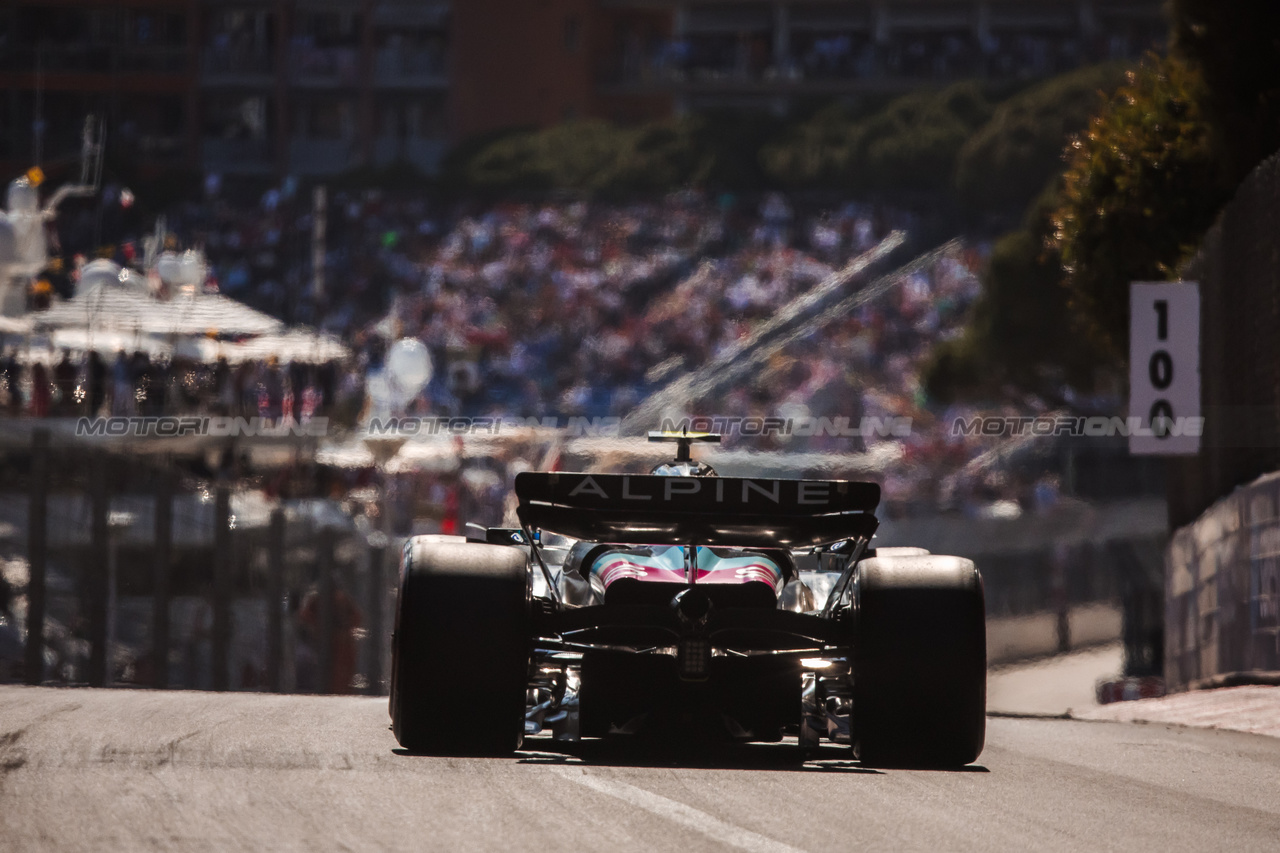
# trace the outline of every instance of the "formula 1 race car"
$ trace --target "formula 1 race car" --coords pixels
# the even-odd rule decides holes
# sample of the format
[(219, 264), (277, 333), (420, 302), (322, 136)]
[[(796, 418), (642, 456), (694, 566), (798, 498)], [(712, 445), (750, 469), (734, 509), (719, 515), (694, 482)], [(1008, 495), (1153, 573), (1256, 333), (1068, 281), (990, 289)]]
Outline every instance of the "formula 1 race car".
[(549, 735), (557, 740), (671, 733), (693, 738), (775, 742), (793, 732), (804, 755), (827, 741), (851, 746), (861, 762), (874, 766), (957, 767), (977, 759), (985, 736), (985, 630), (982, 580), (972, 561), (911, 548), (870, 548), (881, 490), (871, 482), (720, 477), (690, 456), (690, 442), (719, 440), (709, 434), (656, 434), (650, 438), (678, 442), (677, 458), (648, 474), (520, 473), (515, 480), (520, 528), (488, 528), (468, 537), (418, 536), (404, 547), (393, 646), (390, 710), (396, 739), (410, 752), (501, 754), (519, 749), (524, 735)]

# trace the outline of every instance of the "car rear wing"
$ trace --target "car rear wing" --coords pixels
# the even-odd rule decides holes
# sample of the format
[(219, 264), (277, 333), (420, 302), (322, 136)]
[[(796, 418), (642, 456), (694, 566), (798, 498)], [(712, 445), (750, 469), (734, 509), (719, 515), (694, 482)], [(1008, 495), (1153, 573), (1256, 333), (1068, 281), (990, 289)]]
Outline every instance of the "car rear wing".
[(519, 520), (525, 528), (547, 530), (577, 539), (628, 544), (667, 544), (791, 548), (817, 546), (849, 538), (870, 538), (878, 525), (874, 513), (881, 493), (878, 484), (854, 481), (525, 472), (515, 478)]

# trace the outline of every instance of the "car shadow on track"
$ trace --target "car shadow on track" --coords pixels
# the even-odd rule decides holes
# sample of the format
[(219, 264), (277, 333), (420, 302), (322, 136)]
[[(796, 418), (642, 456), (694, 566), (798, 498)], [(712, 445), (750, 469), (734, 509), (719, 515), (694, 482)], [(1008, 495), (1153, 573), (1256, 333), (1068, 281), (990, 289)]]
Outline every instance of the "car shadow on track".
[[(450, 753), (451, 757), (470, 757), (532, 765), (557, 766), (597, 766), (752, 770), (883, 775), (886, 771), (899, 770), (957, 773), (989, 773), (989, 769), (979, 763), (957, 768), (876, 768), (865, 766), (853, 757), (849, 748), (826, 744), (803, 754), (792, 738), (779, 743), (730, 744), (687, 740), (668, 740), (656, 738), (609, 738), (564, 742), (542, 737), (526, 739), (520, 751), (508, 756), (471, 754), (464, 749)], [(428, 757), (402, 748), (394, 748), (391, 753), (403, 757)]]
[(684, 743), (646, 739), (608, 739), (562, 742), (541, 738), (529, 738), (517, 757), (518, 763), (559, 765), (578, 764), (612, 766), (831, 772), (877, 775), (881, 771), (858, 764), (847, 748), (826, 745), (804, 755), (795, 743), (729, 745), (725, 744)]

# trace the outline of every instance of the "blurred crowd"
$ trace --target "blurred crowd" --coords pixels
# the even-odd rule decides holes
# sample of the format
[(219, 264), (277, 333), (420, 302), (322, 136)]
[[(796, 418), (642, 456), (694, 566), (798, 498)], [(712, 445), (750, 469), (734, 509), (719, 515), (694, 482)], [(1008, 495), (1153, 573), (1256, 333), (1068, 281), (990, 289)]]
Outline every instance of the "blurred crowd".
[(337, 417), (340, 422), (352, 425), (363, 406), (364, 384), (356, 370), (334, 363), (314, 365), (299, 362), (283, 363), (274, 357), (231, 365), (223, 358), (211, 364), (179, 356), (153, 357), (149, 352), (117, 350), (113, 359), (96, 351), (28, 352), (11, 346), (0, 353), (0, 413), (9, 416), (53, 417), (203, 415), (303, 420), (314, 416)]
[[(445, 211), (417, 197), (393, 197), (380, 192), (334, 193), (328, 204), (324, 284), (318, 288), (307, 270), (312, 249), (312, 200), (287, 184), (248, 204), (234, 204), (215, 192), (169, 211), (166, 227), (186, 245), (203, 247), (217, 289), (288, 322), (317, 325), (342, 337), (357, 352), (350, 369), (359, 378), (381, 370), (388, 341), (407, 336), (423, 340), (433, 357), (434, 379), (409, 412), (456, 415), (585, 416), (619, 415), (678, 370), (695, 368), (780, 307), (874, 245), (891, 227), (910, 225), (909, 215), (850, 203), (837, 209), (801, 209), (780, 194), (751, 199), (678, 192), (665, 198), (621, 204), (577, 201), (462, 205)], [(265, 378), (247, 377), (245, 387), (272, 395), (274, 366), (259, 366)]]
[[(374, 411), (430, 416), (625, 417), (639, 402), (680, 375), (699, 369), (882, 240), (892, 228), (913, 229), (910, 213), (853, 201), (833, 206), (780, 194), (715, 196), (689, 191), (625, 203), (575, 200), (441, 206), (418, 197), (373, 191), (331, 193), (326, 220), (326, 264), (321, 285), (311, 277), (312, 197), (288, 182), (252, 200), (232, 201), (212, 182), (203, 197), (174, 206), (164, 226), (180, 248), (201, 247), (209, 262), (209, 286), (293, 324), (312, 324), (339, 335), (353, 350), (349, 363), (291, 364), (272, 359), (232, 365), (136, 353), (22, 355), (11, 348), (0, 357), (0, 404), (7, 413), (40, 415), (209, 413), (276, 418), (324, 414), (350, 425)], [(911, 418), (911, 435), (728, 438), (752, 448), (855, 452), (882, 441), (897, 444), (899, 462), (886, 475), (886, 499), (903, 506), (936, 499), (940, 478), (985, 448), (980, 438), (945, 435), (953, 413), (929, 404), (919, 372), (932, 344), (958, 333), (967, 309), (978, 293), (984, 246), (958, 246), (932, 259), (877, 299), (846, 316), (826, 317), (793, 342), (774, 350), (763, 368), (728, 389), (689, 403), (689, 414), (731, 417), (841, 417), (856, 428), (866, 419)], [(435, 370), (428, 386), (409, 402), (372, 400), (373, 378), (382, 372), (389, 343), (406, 336), (426, 344)], [(137, 255), (136, 241), (124, 240), (114, 249), (122, 261)], [(485, 488), (497, 495), (505, 488), (501, 471)]]
[(782, 196), (770, 196), (757, 206), (685, 193), (644, 205), (508, 205), (461, 219), (443, 237), (425, 265), (421, 289), (399, 294), (389, 314), (400, 333), (422, 338), (444, 369), (428, 393), (435, 408), (462, 414), (623, 416), (644, 396), (681, 370), (694, 370), (759, 321), (872, 245), (887, 226), (883, 218), (856, 206), (812, 219), (798, 216)]

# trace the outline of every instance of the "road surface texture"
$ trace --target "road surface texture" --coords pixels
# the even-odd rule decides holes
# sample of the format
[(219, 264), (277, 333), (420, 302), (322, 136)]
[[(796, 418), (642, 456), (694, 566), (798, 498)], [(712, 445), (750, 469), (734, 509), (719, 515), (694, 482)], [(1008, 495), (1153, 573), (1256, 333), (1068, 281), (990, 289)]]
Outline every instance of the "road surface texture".
[(1182, 692), (1163, 697), (1101, 705), (1096, 700), (1097, 681), (1118, 678), (1123, 664), (1123, 652), (1119, 643), (993, 668), (988, 675), (987, 707), (990, 714), (1026, 716), (1062, 715), (1082, 720), (1165, 724), (1202, 728), (1215, 728), (1280, 738), (1280, 687), (1255, 685)]
[(1072, 716), (1084, 719), (1131, 722), (1158, 723), (1232, 730), (1280, 738), (1280, 686), (1240, 686), (1173, 694), (1165, 697), (1118, 703), (1072, 711)]
[(6, 687), (0, 689), (0, 851), (271, 850), (609, 851), (811, 851), (821, 853), (866, 847), (881, 850), (1276, 850), (1280, 835), (1280, 740), (1246, 734), (1161, 726), (1046, 719), (991, 719), (981, 763), (960, 773), (862, 769), (845, 751), (830, 747), (802, 766), (787, 743), (684, 758), (665, 752), (594, 744), (569, 750), (536, 740), (515, 757), (499, 759), (421, 757), (400, 753), (388, 729), (385, 699)]

